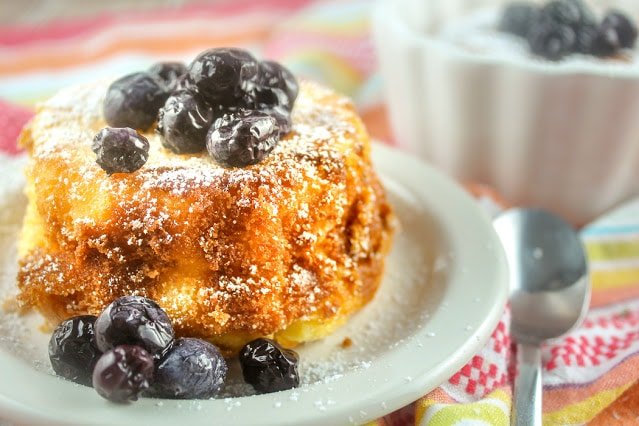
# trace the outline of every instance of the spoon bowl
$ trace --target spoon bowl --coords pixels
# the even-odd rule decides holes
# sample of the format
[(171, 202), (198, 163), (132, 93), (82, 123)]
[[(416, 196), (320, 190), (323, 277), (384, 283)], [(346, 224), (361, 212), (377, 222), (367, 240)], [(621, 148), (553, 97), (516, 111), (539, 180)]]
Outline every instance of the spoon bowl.
[(580, 323), (587, 310), (589, 299), (589, 286), (587, 260), (580, 238), (573, 228), (561, 219), (545, 211), (536, 209), (512, 209), (498, 216), (493, 223), (505, 251), (509, 267), (510, 297), (512, 317), (511, 332), (517, 341), (538, 344), (545, 340), (559, 337)]
[(511, 335), (517, 343), (517, 372), (515, 383), (512, 425), (541, 425), (541, 361), (540, 344), (546, 340), (556, 338), (568, 332), (579, 324), (585, 315), (590, 299), (590, 288), (586, 255), (581, 240), (573, 228), (563, 220), (545, 211), (536, 209), (512, 209), (501, 214), (492, 222), (504, 248), (509, 268), (511, 316)]

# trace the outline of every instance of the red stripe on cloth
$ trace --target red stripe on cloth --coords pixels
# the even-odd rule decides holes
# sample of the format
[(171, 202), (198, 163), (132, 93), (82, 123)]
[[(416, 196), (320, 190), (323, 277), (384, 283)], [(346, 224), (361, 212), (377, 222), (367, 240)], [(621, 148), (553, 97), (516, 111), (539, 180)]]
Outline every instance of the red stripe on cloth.
[(209, 4), (198, 3), (182, 6), (178, 8), (164, 8), (147, 11), (136, 10), (127, 12), (105, 13), (89, 18), (82, 18), (70, 20), (58, 20), (36, 25), (25, 25), (5, 26), (0, 29), (0, 46), (9, 47), (42, 42), (60, 41), (97, 32), (118, 22), (141, 22), (169, 20), (174, 21), (181, 18), (198, 17), (209, 15), (234, 15), (253, 10), (277, 8), (283, 11), (295, 10), (309, 3), (311, 0), (270, 0), (262, 2), (256, 2), (252, 0), (227, 0), (223, 3)]
[(0, 99), (0, 153), (9, 154), (15, 154), (20, 151), (17, 146), (17, 140), (21, 130), (28, 121), (34, 115), (31, 110), (9, 103)]

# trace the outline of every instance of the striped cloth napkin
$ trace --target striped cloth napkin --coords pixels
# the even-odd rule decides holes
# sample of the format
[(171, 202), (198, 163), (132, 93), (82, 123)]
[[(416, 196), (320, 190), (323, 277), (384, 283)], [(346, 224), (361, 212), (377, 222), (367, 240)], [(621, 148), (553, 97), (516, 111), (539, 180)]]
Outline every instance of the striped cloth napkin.
[[(369, 0), (312, 3), (307, 0), (228, 1), (208, 5), (200, 4), (142, 12), (107, 14), (78, 20), (53, 22), (35, 27), (0, 27), (0, 157), (16, 155), (15, 139), (22, 126), (31, 115), (34, 102), (47, 97), (63, 86), (141, 69), (158, 60), (191, 58), (200, 51), (211, 46), (231, 45), (249, 48), (258, 55), (282, 61), (296, 73), (321, 81), (353, 97), (372, 136), (392, 144), (380, 91), (381, 81), (375, 70), (374, 52), (369, 37)], [(575, 332), (543, 348), (544, 425), (602, 424), (639, 423), (639, 385), (633, 385), (639, 376), (639, 200), (625, 205), (581, 230), (591, 263), (593, 293), (591, 309), (584, 324)], [(509, 313), (507, 309), (487, 345), (445, 383), (416, 402), (373, 423), (381, 425), (508, 425), (512, 388), (511, 344), (508, 331)], [(467, 185), (480, 203), (493, 213), (507, 204), (495, 194), (481, 185)]]

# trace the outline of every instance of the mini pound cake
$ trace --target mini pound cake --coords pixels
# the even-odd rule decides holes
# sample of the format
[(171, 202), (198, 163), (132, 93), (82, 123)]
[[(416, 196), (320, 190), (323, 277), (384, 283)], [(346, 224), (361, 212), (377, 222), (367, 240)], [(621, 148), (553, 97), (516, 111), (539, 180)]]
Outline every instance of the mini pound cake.
[[(146, 141), (133, 147), (143, 151), (140, 162), (131, 169), (110, 169), (102, 157), (106, 135), (119, 117), (110, 114), (114, 101), (122, 116), (136, 98), (125, 90), (117, 92), (119, 82), (99, 82), (65, 89), (39, 107), (37, 114), (23, 132), (20, 142), (29, 152), (26, 192), (29, 202), (19, 245), (19, 301), (24, 309), (35, 308), (53, 324), (77, 314), (97, 314), (114, 299), (127, 295), (142, 295), (156, 300), (169, 314), (178, 335), (205, 338), (231, 353), (255, 337), (269, 336), (288, 346), (325, 337), (372, 298), (381, 280), (392, 233), (392, 212), (371, 162), (369, 137), (350, 100), (318, 84), (302, 81), (289, 101), (278, 90), (274, 91), (285, 118), (279, 117), (259, 85), (278, 84), (271, 74), (259, 80), (242, 65), (236, 69), (241, 83), (229, 97), (237, 104), (204, 95), (195, 74), (208, 72), (197, 59), (187, 68), (182, 66), (161, 86), (156, 68), (155, 83), (173, 93), (159, 111), (159, 116), (127, 126), (132, 138)], [(251, 161), (233, 162), (233, 150), (223, 143), (242, 129), (224, 125), (249, 115), (236, 107), (246, 108), (246, 92), (264, 101), (250, 104), (271, 112), (278, 137), (248, 151)], [(187, 95), (207, 106), (190, 110), (187, 120), (195, 127), (179, 132), (179, 115), (189, 102), (174, 100)], [(197, 148), (179, 139), (194, 132), (206, 135)], [(195, 123), (200, 119), (215, 123), (208, 131)], [(263, 129), (251, 127), (251, 137), (262, 137)], [(258, 71), (272, 65), (259, 62)], [(221, 54), (213, 48), (207, 55)], [(170, 111), (171, 102), (180, 107)]]

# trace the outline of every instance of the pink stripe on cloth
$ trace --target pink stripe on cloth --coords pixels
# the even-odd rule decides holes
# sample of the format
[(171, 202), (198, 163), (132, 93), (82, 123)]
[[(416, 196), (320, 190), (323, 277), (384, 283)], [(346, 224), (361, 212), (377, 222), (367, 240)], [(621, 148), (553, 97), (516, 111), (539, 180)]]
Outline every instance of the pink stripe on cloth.
[(14, 155), (20, 151), (17, 145), (17, 140), (21, 130), (28, 121), (33, 115), (32, 110), (9, 103), (0, 99), (0, 153), (5, 154)]
[(0, 27), (0, 47), (14, 47), (43, 42), (49, 43), (53, 41), (62, 41), (98, 32), (102, 29), (110, 27), (115, 23), (130, 22), (168, 21), (173, 22), (181, 18), (226, 15), (241, 14), (253, 10), (265, 9), (264, 7), (281, 9), (283, 13), (296, 10), (309, 3), (311, 0), (270, 0), (267, 4), (250, 0), (226, 0), (222, 3), (208, 4), (197, 3), (174, 8), (158, 8), (148, 11), (130, 11), (125, 15), (121, 13), (110, 13), (82, 19), (52, 21), (37, 26), (33, 25), (26, 26), (22, 25)]

